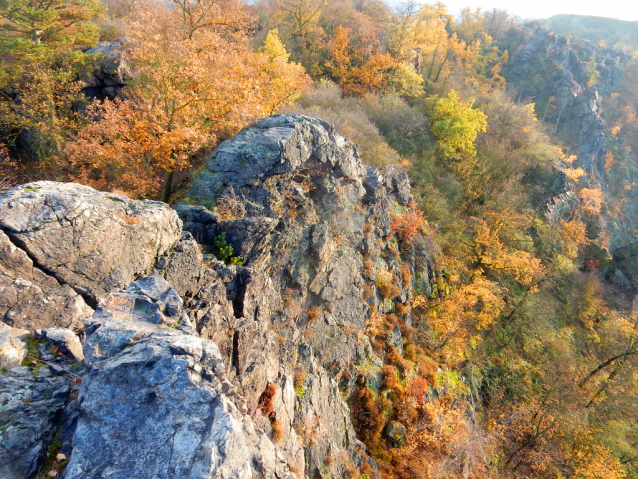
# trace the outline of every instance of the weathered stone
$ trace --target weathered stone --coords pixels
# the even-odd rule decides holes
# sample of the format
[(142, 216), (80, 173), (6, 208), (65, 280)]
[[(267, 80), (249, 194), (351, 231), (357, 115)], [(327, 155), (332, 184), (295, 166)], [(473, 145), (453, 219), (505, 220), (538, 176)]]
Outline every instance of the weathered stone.
[(53, 277), (47, 274), (34, 265), (27, 253), (15, 245), (4, 232), (0, 230), (0, 319), (12, 326), (34, 330), (56, 325), (77, 330), (82, 327), (82, 321), (91, 315), (93, 311), (85, 302), (69, 285), (61, 284)]
[[(350, 420), (350, 411), (341, 397), (337, 385), (334, 380), (329, 377), (326, 371), (317, 364), (316, 360), (312, 358), (307, 369), (309, 372), (303, 384), (299, 386), (297, 405), (295, 412), (295, 428), (306, 447), (306, 474), (310, 477), (345, 477), (348, 466), (352, 465), (356, 467), (363, 463), (365, 446), (357, 439)], [(325, 471), (325, 459), (329, 454), (333, 459), (333, 463), (329, 467), (330, 471)]]
[(77, 335), (68, 329), (55, 327), (46, 329), (42, 332), (42, 337), (45, 339), (60, 352), (66, 356), (74, 360), (80, 361), (84, 360), (83, 347)]
[[(73, 453), (64, 474), (65, 479), (85, 479), (109, 477), (162, 478), (246, 478), (256, 476), (270, 478), (294, 478), (283, 461), (277, 457), (273, 443), (256, 429), (250, 418), (241, 414), (232, 400), (222, 392), (223, 367), (220, 354), (214, 343), (177, 332), (169, 334), (155, 326), (155, 333), (136, 342), (132, 346), (93, 364), (92, 370), (82, 383), (79, 400), (80, 412), (73, 440)], [(88, 341), (93, 333), (87, 328)], [(112, 327), (106, 323), (102, 328)]]
[(404, 425), (396, 421), (390, 421), (385, 428), (385, 434), (387, 438), (392, 442), (393, 447), (400, 447), (405, 443), (407, 430)]
[(162, 256), (155, 266), (154, 273), (165, 278), (181, 297), (192, 297), (200, 288), (200, 278), (202, 274), (203, 266), (203, 256), (199, 246), (190, 233), (186, 232), (176, 246)]
[(182, 300), (174, 289), (160, 276), (149, 276), (131, 283), (127, 290), (109, 294), (102, 299), (93, 317), (85, 321), (86, 338), (84, 346), (85, 361), (90, 367), (98, 360), (113, 356), (137, 341), (152, 334), (162, 327), (167, 335), (178, 334), (177, 328), (193, 332), (190, 321), (184, 312)]
[(0, 372), (5, 369), (9, 369), (20, 365), (25, 358), (28, 352), (23, 340), (29, 337), (30, 331), (10, 327), (0, 323)]
[(12, 242), (25, 251), (38, 267), (57, 279), (88, 295), (93, 295), (125, 287), (137, 277), (150, 269), (158, 258), (181, 238), (181, 222), (174, 211), (165, 204), (148, 200), (136, 201), (121, 195), (101, 193), (89, 187), (71, 183), (60, 183), (44, 181), (25, 185), (0, 193), (0, 228), (10, 237)]
[(40, 375), (36, 378), (27, 367), (17, 367), (0, 376), (0, 476), (4, 479), (30, 479), (34, 477), (46, 458), (47, 450), (54, 437), (56, 424), (60, 420), (64, 406), (69, 394), (69, 386), (63, 378)]

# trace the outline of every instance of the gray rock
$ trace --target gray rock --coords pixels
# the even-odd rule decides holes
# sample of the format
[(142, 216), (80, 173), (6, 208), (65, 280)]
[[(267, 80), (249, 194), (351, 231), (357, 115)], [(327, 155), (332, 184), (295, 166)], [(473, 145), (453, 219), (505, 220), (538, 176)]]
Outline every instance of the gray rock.
[(123, 40), (118, 40), (114, 42), (101, 42), (94, 48), (87, 50), (86, 54), (91, 54), (98, 55), (98, 59), (94, 64), (95, 70), (81, 78), (85, 86), (82, 90), (82, 93), (89, 98), (105, 98), (114, 99), (120, 93), (127, 83), (132, 77), (132, 69), (123, 53), (125, 46)]
[(326, 171), (334, 171), (336, 175), (343, 176), (355, 180), (365, 176), (361, 161), (357, 161), (358, 147), (353, 143), (336, 134), (334, 127), (326, 122), (298, 115), (277, 115), (259, 120), (231, 139), (221, 144), (213, 153), (204, 174), (199, 176), (194, 182), (188, 196), (199, 201), (215, 200), (224, 188), (232, 186), (238, 193), (245, 188), (260, 184), (265, 179), (273, 175), (280, 175), (293, 172), (314, 159), (317, 168)]
[[(390, 254), (391, 244), (385, 239), (391, 236), (390, 224), (393, 213), (412, 199), (405, 172), (391, 169), (385, 172), (363, 167), (356, 145), (336, 134), (333, 127), (323, 121), (297, 115), (277, 115), (257, 122), (220, 146), (213, 152), (205, 170), (194, 182), (187, 196), (195, 201), (212, 203), (230, 187), (245, 202), (247, 218), (203, 224), (187, 206), (182, 214), (193, 234), (209, 245), (222, 231), (235, 253), (240, 255), (245, 265), (270, 275), (285, 298), (280, 329), (284, 328), (288, 339), (292, 339), (295, 324), (304, 324), (309, 330), (307, 337), (323, 364), (333, 363), (345, 367), (355, 356), (358, 332), (364, 329), (370, 308), (364, 298), (363, 255), (375, 265), (374, 271), (388, 271), (390, 276), (400, 274), (398, 261)], [(306, 324), (308, 310), (313, 305), (324, 313), (311, 324)], [(375, 225), (368, 237), (364, 231), (365, 224)], [(402, 291), (401, 298), (407, 298), (408, 291)]]
[(150, 269), (158, 258), (181, 238), (181, 222), (174, 211), (165, 204), (148, 200), (138, 201), (119, 195), (99, 192), (89, 187), (71, 183), (60, 183), (44, 181), (25, 185), (0, 193), (0, 228), (10, 237), (12, 242), (24, 250), (39, 268), (57, 279), (88, 295), (94, 295), (125, 287), (137, 277)]
[(181, 239), (174, 248), (164, 254), (159, 260), (155, 266), (154, 273), (165, 278), (181, 297), (191, 297), (200, 289), (200, 281), (203, 271), (203, 264), (204, 260), (202, 255), (201, 248), (190, 233), (184, 233)]
[[(82, 383), (79, 400), (80, 409), (73, 441), (73, 453), (64, 474), (64, 479), (119, 478), (246, 478), (256, 476), (270, 478), (294, 478), (284, 461), (279, 458), (271, 441), (256, 429), (251, 419), (241, 414), (232, 400), (222, 392), (223, 367), (219, 351), (213, 342), (176, 332), (169, 334), (154, 325), (155, 332), (116, 354), (94, 363), (91, 371)], [(113, 323), (106, 323), (99, 328), (111, 328)], [(93, 333), (87, 327), (88, 341)]]
[(84, 346), (85, 361), (90, 367), (97, 361), (114, 356), (135, 342), (154, 333), (160, 328), (167, 335), (178, 335), (178, 328), (192, 332), (190, 321), (184, 312), (182, 300), (174, 289), (161, 277), (151, 276), (135, 281), (124, 291), (109, 294), (102, 299), (93, 317), (85, 321), (86, 340)]
[(17, 367), (0, 376), (0, 476), (4, 479), (32, 479), (46, 458), (48, 448), (54, 437), (56, 425), (60, 420), (69, 392), (69, 387), (63, 377), (35, 377), (27, 367)]
[(83, 347), (77, 335), (68, 329), (55, 327), (46, 329), (42, 333), (42, 337), (47, 340), (50, 344), (58, 349), (64, 355), (74, 360), (80, 361), (84, 360)]
[(54, 326), (59, 326), (77, 330), (82, 327), (82, 321), (91, 315), (93, 311), (85, 302), (69, 285), (61, 284), (54, 278), (35, 266), (25, 251), (16, 246), (4, 232), (0, 230), (0, 299), (0, 319), (11, 326), (33, 330)]
[(390, 440), (393, 447), (400, 447), (405, 443), (407, 430), (404, 425), (396, 421), (390, 421), (385, 428), (385, 433), (386, 437)]
[(23, 340), (29, 337), (30, 332), (25, 330), (10, 327), (0, 323), (0, 373), (5, 369), (9, 369), (20, 365), (25, 358), (28, 352)]
[[(357, 467), (361, 466), (364, 460), (365, 446), (357, 439), (350, 420), (350, 411), (342, 399), (336, 383), (328, 374), (313, 358), (307, 369), (309, 373), (300, 389), (295, 412), (295, 427), (305, 447), (306, 455), (306, 474), (310, 477), (345, 477), (348, 466), (353, 465)], [(328, 455), (334, 459), (326, 474), (325, 467), (325, 459)]]

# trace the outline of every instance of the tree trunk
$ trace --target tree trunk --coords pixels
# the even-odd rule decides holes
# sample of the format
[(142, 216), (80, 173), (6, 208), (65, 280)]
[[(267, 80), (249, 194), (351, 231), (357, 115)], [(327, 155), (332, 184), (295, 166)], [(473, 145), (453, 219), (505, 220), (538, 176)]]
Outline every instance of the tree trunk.
[(170, 202), (169, 201), (172, 190), (172, 183), (174, 171), (169, 171), (171, 172), (167, 172), (165, 179), (165, 184), (162, 196), (162, 201), (166, 203)]

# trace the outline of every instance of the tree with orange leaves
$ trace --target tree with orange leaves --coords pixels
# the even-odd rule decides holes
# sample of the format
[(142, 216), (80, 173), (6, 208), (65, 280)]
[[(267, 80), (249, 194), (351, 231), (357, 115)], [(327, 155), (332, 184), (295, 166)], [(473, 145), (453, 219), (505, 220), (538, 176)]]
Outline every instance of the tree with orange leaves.
[(362, 95), (366, 93), (377, 93), (384, 89), (387, 83), (387, 73), (394, 64), (392, 57), (388, 54), (375, 53), (365, 54), (359, 49), (354, 49), (350, 39), (351, 29), (338, 26), (335, 35), (328, 65), (333, 77), (339, 84), (346, 95)]
[(250, 22), (243, 8), (232, 0), (221, 1), (209, 0), (188, 1), (175, 0), (176, 9), (150, 8), (139, 13), (139, 19), (131, 25), (126, 54), (135, 72), (135, 80), (128, 89), (124, 101), (93, 107), (90, 112), (100, 118), (97, 123), (90, 122), (66, 148), (66, 153), (71, 164), (79, 168), (85, 181), (104, 187), (121, 187), (140, 196), (154, 195), (161, 181), (158, 174), (165, 172), (163, 200), (168, 201), (171, 191), (173, 173), (190, 165), (190, 157), (198, 147), (215, 142), (217, 138), (232, 135), (256, 117), (269, 115), (279, 105), (291, 100), (300, 91), (309, 86), (310, 81), (300, 66), (287, 61), (287, 56), (276, 43), (276, 32), (268, 38), (263, 53), (254, 53), (249, 46), (246, 27)]

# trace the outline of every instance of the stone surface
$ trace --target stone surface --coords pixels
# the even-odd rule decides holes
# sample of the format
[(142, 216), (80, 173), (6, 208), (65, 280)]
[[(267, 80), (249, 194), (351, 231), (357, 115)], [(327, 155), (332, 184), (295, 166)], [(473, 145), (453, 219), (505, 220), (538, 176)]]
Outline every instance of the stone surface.
[(42, 337), (46, 340), (61, 353), (73, 360), (80, 361), (84, 360), (83, 347), (77, 335), (73, 331), (63, 328), (54, 327), (45, 329), (42, 333)]
[(61, 284), (54, 278), (35, 266), (25, 251), (16, 246), (4, 232), (0, 230), (0, 320), (12, 326), (31, 330), (40, 329), (55, 325), (77, 330), (82, 327), (82, 321), (91, 315), (93, 311), (77, 293), (68, 284)]
[(84, 84), (82, 92), (86, 97), (103, 99), (108, 98), (112, 100), (118, 96), (132, 77), (132, 69), (123, 53), (125, 46), (123, 40), (118, 40), (114, 42), (101, 42), (95, 47), (86, 51), (87, 54), (91, 54), (99, 56), (94, 64), (95, 70), (89, 74), (83, 76), (81, 80)]
[(127, 290), (109, 294), (102, 299), (93, 317), (85, 322), (86, 337), (84, 347), (85, 361), (90, 367), (98, 360), (110, 357), (128, 347), (133, 343), (156, 332), (161, 327), (167, 335), (178, 334), (178, 328), (190, 332), (194, 332), (189, 319), (184, 312), (182, 300), (177, 293), (163, 278), (156, 276), (149, 276), (131, 283)]
[[(312, 359), (308, 368), (309, 372), (299, 390), (295, 415), (295, 428), (304, 444), (306, 452), (306, 474), (310, 477), (345, 477), (348, 466), (361, 466), (364, 460), (365, 446), (357, 439), (350, 420), (350, 411), (342, 399), (336, 383), (316, 361)], [(328, 455), (334, 459), (329, 466), (329, 471), (325, 471), (325, 459)]]
[[(166, 330), (151, 321), (147, 323), (153, 330), (149, 335), (120, 350), (110, 349), (94, 362), (91, 371), (82, 383), (79, 400), (79, 413), (73, 441), (73, 452), (63, 477), (67, 479), (85, 479), (109, 477), (162, 478), (247, 478), (256, 476), (268, 478), (294, 478), (285, 462), (276, 454), (274, 446), (264, 433), (257, 430), (250, 417), (243, 415), (235, 403), (239, 398), (230, 399), (224, 392), (224, 366), (217, 346), (212, 342), (176, 331)], [(115, 327), (118, 320), (108, 319), (97, 328), (87, 328), (87, 344), (101, 344), (91, 336), (102, 330), (101, 338), (109, 338), (111, 329), (115, 336), (120, 333)]]
[(200, 289), (200, 279), (203, 273), (203, 257), (200, 245), (196, 242), (191, 234), (186, 231), (174, 248), (165, 253), (159, 260), (155, 266), (154, 273), (165, 278), (181, 297), (191, 297)]
[(25, 358), (28, 351), (23, 340), (29, 337), (30, 331), (10, 327), (0, 323), (0, 371), (12, 368), (20, 365)]
[(54, 437), (56, 423), (60, 420), (69, 392), (69, 386), (63, 378), (43, 374), (35, 377), (27, 367), (17, 367), (0, 376), (0, 476), (4, 479), (32, 479), (46, 458), (48, 448)]
[(88, 296), (98, 294), (125, 287), (137, 277), (150, 269), (159, 257), (177, 243), (181, 236), (181, 222), (174, 211), (165, 204), (148, 200), (136, 201), (121, 195), (101, 193), (89, 187), (71, 183), (59, 183), (43, 181), (25, 185), (0, 193), (0, 227), (16, 246), (24, 250), (39, 269)]

